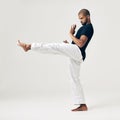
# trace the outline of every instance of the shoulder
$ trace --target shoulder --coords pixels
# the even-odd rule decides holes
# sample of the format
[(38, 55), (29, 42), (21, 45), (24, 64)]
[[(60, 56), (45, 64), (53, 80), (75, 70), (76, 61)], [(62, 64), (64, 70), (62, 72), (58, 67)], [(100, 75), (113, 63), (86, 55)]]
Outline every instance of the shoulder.
[(86, 29), (93, 29), (93, 25), (90, 23), (91, 24), (84, 25), (83, 28)]
[(83, 29), (83, 31), (90, 32), (88, 33), (93, 33), (94, 31), (93, 25), (91, 23), (86, 25), (85, 25)]
[(82, 31), (81, 35), (85, 35), (89, 38), (91, 38), (94, 32), (92, 24), (88, 24), (83, 26), (84, 27)]

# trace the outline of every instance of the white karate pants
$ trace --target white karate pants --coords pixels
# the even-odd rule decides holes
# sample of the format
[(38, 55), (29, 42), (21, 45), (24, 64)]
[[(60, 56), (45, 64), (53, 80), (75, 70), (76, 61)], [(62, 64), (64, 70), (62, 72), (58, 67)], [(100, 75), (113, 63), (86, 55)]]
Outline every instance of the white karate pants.
[(82, 86), (81, 86), (79, 77), (80, 73), (80, 66), (83, 61), (82, 58), (81, 52), (78, 47), (78, 46), (74, 44), (62, 43), (32, 43), (31, 46), (31, 50), (37, 51), (41, 53), (45, 53), (58, 54), (64, 55), (70, 58), (70, 71), (71, 81), (73, 100), (75, 105), (85, 104), (85, 102)]

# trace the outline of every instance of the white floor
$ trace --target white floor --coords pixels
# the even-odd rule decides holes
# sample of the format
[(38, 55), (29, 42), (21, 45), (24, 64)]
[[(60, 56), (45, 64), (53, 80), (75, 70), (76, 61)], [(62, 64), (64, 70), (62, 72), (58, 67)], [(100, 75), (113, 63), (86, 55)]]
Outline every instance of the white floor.
[(101, 94), (100, 93), (96, 95), (94, 92), (91, 96), (90, 94), (86, 96), (87, 102), (89, 109), (87, 112), (71, 112), (71, 109), (75, 107), (75, 106), (72, 105), (69, 97), (67, 98), (62, 96), (56, 97), (51, 96), (49, 97), (35, 97), (31, 96), (27, 97), (15, 97), (1, 98), (0, 101), (0, 120), (43, 120), (86, 120), (120, 120), (120, 95), (112, 93), (110, 95), (110, 93), (105, 95)]

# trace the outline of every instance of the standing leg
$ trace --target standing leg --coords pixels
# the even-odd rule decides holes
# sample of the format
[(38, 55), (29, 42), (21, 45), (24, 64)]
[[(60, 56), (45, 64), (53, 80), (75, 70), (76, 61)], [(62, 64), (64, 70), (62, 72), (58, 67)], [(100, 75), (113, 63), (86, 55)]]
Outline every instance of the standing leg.
[(70, 69), (71, 78), (72, 90), (74, 100), (74, 104), (77, 105), (84, 104), (85, 103), (83, 91), (80, 81), (80, 77), (79, 79), (80, 75), (80, 72), (81, 62), (73, 60), (74, 59), (70, 59), (70, 67), (69, 65)]
[(70, 67), (69, 65), (70, 69), (71, 79), (72, 92), (74, 103), (75, 105), (79, 105), (79, 107), (72, 110), (73, 111), (86, 111), (87, 109), (87, 105), (86, 107), (84, 95), (81, 83), (80, 82), (80, 71), (81, 63), (83, 62), (79, 61), (76, 61), (72, 59), (70, 59)]

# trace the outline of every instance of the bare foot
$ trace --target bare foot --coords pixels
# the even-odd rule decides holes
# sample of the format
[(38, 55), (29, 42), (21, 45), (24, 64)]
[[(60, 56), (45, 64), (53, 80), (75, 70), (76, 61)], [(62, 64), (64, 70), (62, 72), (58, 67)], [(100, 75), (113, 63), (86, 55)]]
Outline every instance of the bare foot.
[(31, 44), (28, 44), (20, 42), (20, 40), (18, 40), (18, 46), (22, 47), (24, 50), (26, 52), (31, 49)]
[(81, 104), (80, 106), (74, 109), (71, 110), (73, 111), (87, 111), (88, 109), (86, 104)]

